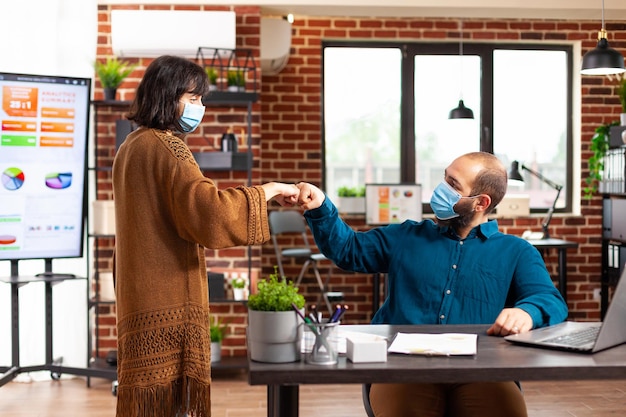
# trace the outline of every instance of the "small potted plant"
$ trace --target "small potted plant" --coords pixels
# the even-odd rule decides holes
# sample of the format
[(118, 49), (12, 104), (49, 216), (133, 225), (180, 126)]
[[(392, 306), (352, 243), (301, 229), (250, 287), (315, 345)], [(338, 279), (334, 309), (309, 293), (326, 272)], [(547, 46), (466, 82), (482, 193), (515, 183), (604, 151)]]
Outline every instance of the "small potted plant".
[(363, 186), (353, 187), (343, 186), (338, 188), (337, 192), (338, 196), (337, 205), (340, 212), (350, 214), (361, 213), (365, 213), (365, 187)]
[(226, 337), (228, 330), (227, 324), (223, 322), (220, 318), (213, 316), (210, 321), (210, 325), (211, 353), (211, 362), (217, 362), (221, 360), (221, 347), (223, 339)]
[(128, 75), (136, 68), (137, 64), (132, 64), (124, 60), (120, 60), (116, 57), (107, 57), (104, 62), (100, 61), (95, 61), (95, 69), (104, 90), (105, 100), (114, 100), (115, 98), (117, 89)]
[(615, 83), (616, 87), (616, 92), (619, 98), (621, 104), (620, 125), (622, 126), (626, 126), (626, 73), (621, 73), (623, 74), (608, 75), (609, 80)]
[(260, 362), (282, 363), (298, 361), (300, 357), (300, 347), (302, 335), (302, 321), (293, 306), (303, 311), (305, 300), (291, 281), (287, 281), (284, 277), (279, 279), (276, 266), (274, 272), (265, 280), (259, 281), (257, 291), (249, 296), (248, 305), (248, 346), (251, 359)]
[(245, 90), (245, 76), (243, 70), (229, 70), (227, 74), (228, 91), (235, 92), (240, 92)]
[(233, 296), (234, 300), (240, 301), (245, 299), (245, 297), (247, 282), (246, 278), (242, 276), (236, 276), (231, 279), (231, 285), (233, 289)]
[(591, 199), (594, 193), (598, 191), (598, 187), (602, 180), (602, 174), (604, 170), (604, 159), (609, 149), (610, 135), (610, 131), (611, 127), (616, 126), (618, 122), (613, 122), (597, 127), (591, 141), (590, 149), (592, 153), (588, 160), (588, 166), (589, 174), (585, 181), (586, 185), (583, 190), (583, 198), (587, 199)]
[(205, 67), (205, 71), (209, 79), (210, 84), (209, 89), (212, 91), (217, 89), (218, 72), (215, 68), (211, 67)]

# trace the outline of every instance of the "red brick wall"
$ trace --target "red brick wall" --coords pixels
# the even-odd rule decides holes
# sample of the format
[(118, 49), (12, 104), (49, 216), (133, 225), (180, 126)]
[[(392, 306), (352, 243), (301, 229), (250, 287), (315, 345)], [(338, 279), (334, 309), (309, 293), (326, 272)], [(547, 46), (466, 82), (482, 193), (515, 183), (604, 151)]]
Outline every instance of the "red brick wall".
[[(322, 176), (321, 140), (321, 40), (326, 39), (399, 39), (417, 41), (458, 39), (458, 22), (453, 19), (406, 19), (332, 18), (296, 16), (288, 65), (279, 75), (260, 77), (261, 98), (253, 110), (253, 150), (255, 157), (253, 183), (259, 183), (276, 180), (288, 182), (305, 181), (320, 184)], [(552, 236), (579, 242), (579, 249), (568, 251), (568, 296), (571, 319), (599, 319), (599, 301), (593, 300), (592, 290), (599, 287), (600, 266), (601, 212), (600, 196), (589, 200), (581, 200), (582, 216), (556, 216), (551, 223)], [(582, 41), (582, 53), (596, 46), (597, 21), (510, 20), (471, 19), (464, 21), (464, 32), (469, 41)], [(582, 178), (586, 178), (590, 139), (596, 126), (619, 119), (620, 106), (612, 87), (603, 77), (583, 77), (580, 94), (582, 98), (581, 144)], [(344, 291), (350, 310), (343, 320), (349, 323), (367, 322), (370, 318), (372, 276), (344, 273), (334, 268), (330, 289)], [(216, 109), (210, 108), (199, 132), (188, 139), (192, 150), (208, 150), (207, 141), (215, 143), (229, 124), (236, 124), (236, 132), (244, 126), (245, 112), (240, 109), (224, 108)], [(232, 334), (224, 342), (224, 355), (239, 355), (245, 352), (246, 307), (238, 303), (214, 303), (211, 310), (230, 320)], [(234, 7), (237, 14), (237, 47), (253, 49), (258, 57), (260, 9), (256, 7)], [(245, 248), (224, 251), (207, 251), (209, 267), (234, 268), (246, 266)], [(106, 149), (100, 153), (102, 164), (110, 164), (113, 153), (113, 122), (117, 116), (103, 116), (98, 125), (98, 140)], [(98, 56), (103, 57), (111, 53), (109, 15), (110, 9), (118, 6), (99, 6)], [(253, 249), (254, 269), (260, 269), (263, 276), (271, 273), (276, 262), (272, 247), (269, 243)], [(518, 235), (527, 229), (540, 230), (541, 217), (499, 221), (505, 232)], [(611, 46), (626, 53), (626, 24), (607, 22)], [(215, 173), (206, 174), (216, 180), (219, 188), (246, 183), (245, 173)], [(140, 65), (121, 89), (121, 99), (130, 99), (148, 60), (137, 60)], [(304, 293), (309, 302), (317, 302), (317, 293), (312, 274), (307, 274), (304, 281)], [(106, 324), (99, 334), (113, 346), (115, 342), (114, 328), (105, 314)], [(545, 258), (552, 275), (557, 276), (557, 252), (548, 251)], [(99, 179), (99, 187), (105, 194), (110, 192), (110, 178), (104, 173)], [(346, 219), (354, 228), (365, 228), (363, 216), (352, 216)], [(299, 271), (299, 265), (291, 264), (286, 267), (286, 276), (294, 279)], [(178, 8), (206, 10), (203, 6), (185, 7)], [(101, 89), (96, 88), (96, 100), (101, 96)], [(114, 317), (114, 310), (110, 308), (109, 315)]]

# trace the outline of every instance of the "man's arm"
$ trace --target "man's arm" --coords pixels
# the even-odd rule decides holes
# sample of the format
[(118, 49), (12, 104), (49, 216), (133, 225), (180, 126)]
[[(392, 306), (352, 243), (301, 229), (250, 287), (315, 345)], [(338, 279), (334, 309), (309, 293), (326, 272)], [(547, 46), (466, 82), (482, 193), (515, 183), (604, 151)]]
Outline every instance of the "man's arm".
[(512, 293), (515, 297), (513, 308), (506, 308), (499, 314), (494, 323), (488, 330), (488, 334), (504, 336), (508, 334), (525, 332), (535, 328), (558, 323), (566, 319), (568, 314), (568, 308), (560, 293), (555, 287), (547, 270), (543, 259), (539, 252), (529, 244), (524, 243), (518, 251), (519, 255), (511, 286)]

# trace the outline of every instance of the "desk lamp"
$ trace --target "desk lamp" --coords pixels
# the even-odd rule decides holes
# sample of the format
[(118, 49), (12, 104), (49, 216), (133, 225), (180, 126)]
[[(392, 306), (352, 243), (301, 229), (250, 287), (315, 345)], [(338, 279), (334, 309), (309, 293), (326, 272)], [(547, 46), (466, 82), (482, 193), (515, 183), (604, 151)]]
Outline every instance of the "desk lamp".
[[(546, 178), (541, 174), (521, 164), (521, 169), (527, 171), (557, 191), (557, 193), (552, 205), (549, 209), (545, 218), (542, 223), (542, 235), (541, 239), (549, 239), (549, 227), (555, 207), (561, 191), (563, 187)], [(509, 180), (524, 182), (523, 177), (520, 172), (520, 163), (517, 161), (513, 161), (508, 176)]]

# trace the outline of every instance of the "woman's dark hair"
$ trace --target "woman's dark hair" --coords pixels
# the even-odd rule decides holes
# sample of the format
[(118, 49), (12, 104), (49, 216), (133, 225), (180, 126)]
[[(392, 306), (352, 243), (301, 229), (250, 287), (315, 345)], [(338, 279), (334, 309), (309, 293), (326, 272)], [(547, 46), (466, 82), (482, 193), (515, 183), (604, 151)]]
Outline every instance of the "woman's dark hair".
[(204, 96), (209, 93), (209, 80), (203, 68), (190, 60), (174, 56), (165, 55), (157, 58), (148, 66), (136, 92), (135, 98), (131, 105), (127, 118), (141, 126), (163, 130), (170, 129), (182, 131), (178, 123), (180, 98), (186, 93), (191, 93)]

